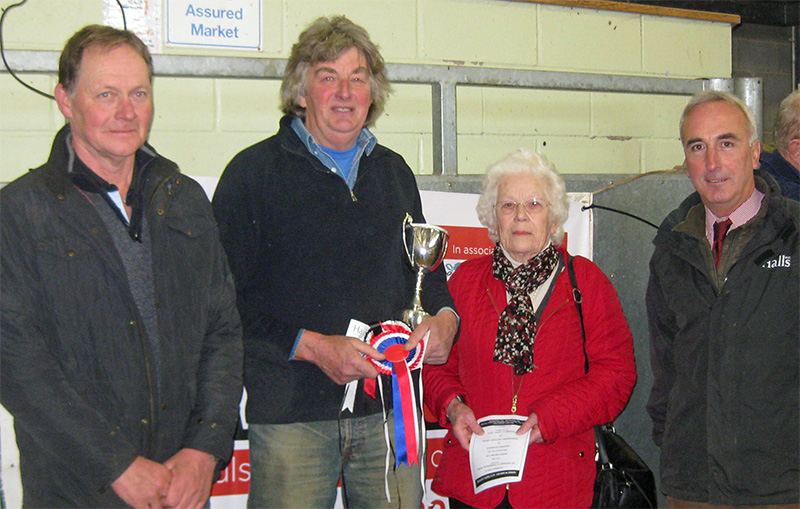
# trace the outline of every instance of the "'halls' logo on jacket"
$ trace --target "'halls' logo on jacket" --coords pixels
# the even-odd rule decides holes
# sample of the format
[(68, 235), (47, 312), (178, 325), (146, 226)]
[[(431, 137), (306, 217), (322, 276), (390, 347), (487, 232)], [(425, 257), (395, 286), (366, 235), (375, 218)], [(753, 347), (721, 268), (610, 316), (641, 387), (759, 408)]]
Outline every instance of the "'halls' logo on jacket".
[(760, 267), (768, 269), (781, 268), (787, 268), (791, 267), (791, 256), (787, 255), (780, 255), (775, 258), (771, 260), (764, 262)]

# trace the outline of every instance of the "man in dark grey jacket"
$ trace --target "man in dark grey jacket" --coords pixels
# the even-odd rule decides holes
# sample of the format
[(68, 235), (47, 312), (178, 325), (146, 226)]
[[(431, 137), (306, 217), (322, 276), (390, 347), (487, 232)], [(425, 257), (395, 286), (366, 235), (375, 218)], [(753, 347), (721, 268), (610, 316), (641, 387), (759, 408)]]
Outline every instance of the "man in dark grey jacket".
[(653, 437), (661, 449), (661, 488), (667, 495), (667, 507), (696, 507), (705, 504), (731, 506), (751, 505), (772, 506), (787, 504), (795, 508), (800, 500), (800, 437), (798, 384), (800, 363), (800, 274), (798, 270), (798, 228), (800, 224), (799, 203), (781, 196), (776, 182), (768, 174), (752, 170), (758, 166), (760, 148), (752, 115), (743, 103), (727, 93), (705, 92), (692, 99), (684, 111), (680, 129), (688, 174), (697, 190), (664, 220), (656, 237), (647, 295), (654, 383), (647, 409), (654, 422)]
[(56, 101), (69, 123), (56, 135), (48, 162), (0, 190), (1, 363), (0, 398), (15, 420), (25, 507), (202, 507), (209, 497), (214, 474), (230, 457), (241, 392), (241, 327), (236, 309), (234, 288), (209, 203), (201, 187), (145, 143), (152, 118), (152, 61), (145, 45), (131, 32), (94, 25), (80, 30), (67, 42), (60, 61)]

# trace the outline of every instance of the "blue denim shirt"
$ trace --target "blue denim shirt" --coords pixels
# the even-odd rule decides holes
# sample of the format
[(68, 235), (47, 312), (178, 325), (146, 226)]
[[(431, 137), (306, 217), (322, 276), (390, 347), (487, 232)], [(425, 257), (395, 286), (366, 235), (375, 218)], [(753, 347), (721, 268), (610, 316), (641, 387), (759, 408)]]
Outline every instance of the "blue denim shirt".
[(350, 190), (353, 190), (357, 177), (360, 159), (365, 152), (368, 156), (371, 153), (377, 143), (377, 139), (365, 126), (361, 131), (356, 141), (357, 150), (352, 162), (349, 173), (343, 172), (332, 157), (323, 151), (306, 128), (302, 120), (298, 116), (292, 120), (292, 128), (309, 151), (334, 173), (341, 176), (346, 182)]

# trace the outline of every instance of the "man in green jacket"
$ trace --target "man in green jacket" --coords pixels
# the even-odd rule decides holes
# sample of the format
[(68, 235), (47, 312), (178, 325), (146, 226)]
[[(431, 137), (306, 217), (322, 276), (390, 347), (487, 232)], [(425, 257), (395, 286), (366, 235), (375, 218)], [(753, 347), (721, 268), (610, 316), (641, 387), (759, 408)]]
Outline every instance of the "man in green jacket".
[(800, 315), (798, 259), (798, 229), (800, 214), (798, 203), (781, 196), (777, 183), (768, 174), (757, 171), (760, 149), (752, 114), (742, 102), (729, 94), (709, 91), (694, 97), (685, 108), (681, 124), (681, 135), (689, 178), (697, 190), (664, 220), (655, 239), (647, 295), (654, 383), (647, 409), (654, 422), (653, 438), (661, 450), (661, 487), (667, 496), (667, 507), (730, 506), (798, 506), (800, 481), (800, 438), (798, 385), (800, 362)]
[(230, 456), (241, 394), (242, 346), (232, 278), (219, 240), (211, 207), (201, 187), (146, 144), (153, 113), (151, 57), (146, 47), (133, 33), (93, 24), (78, 31), (67, 43), (61, 57), (55, 99), (68, 124), (56, 135), (48, 162), (0, 190), (0, 317), (1, 343), (0, 400), (14, 417), (23, 489), (24, 507), (203, 507), (209, 496), (214, 475)]

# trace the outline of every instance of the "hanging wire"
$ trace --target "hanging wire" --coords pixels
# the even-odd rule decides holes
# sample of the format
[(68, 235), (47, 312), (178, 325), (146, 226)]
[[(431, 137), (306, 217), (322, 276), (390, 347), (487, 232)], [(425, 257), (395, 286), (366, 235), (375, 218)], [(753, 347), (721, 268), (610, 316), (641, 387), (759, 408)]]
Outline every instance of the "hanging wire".
[(606, 210), (624, 215), (640, 221), (658, 230), (659, 226), (653, 223), (631, 213), (610, 207), (602, 206), (595, 204), (590, 205), (581, 207), (581, 210), (584, 211), (595, 208), (598, 209)]
[(123, 29), (127, 31), (127, 27), (125, 14), (124, 9), (120, 0), (115, 0), (118, 5), (121, 11), (122, 18), (123, 24)]
[[(10, 67), (5, 55), (5, 46), (3, 40), (3, 25), (6, 15), (11, 9), (24, 5), (28, 0), (21, 0), (20, 2), (10, 5), (3, 10), (2, 15), (0, 15), (0, 56), (7, 71), (13, 78), (25, 87), (34, 92), (46, 98), (54, 100), (54, 96), (40, 90), (25, 82), (15, 74), (15, 73)], [(121, 12), (123, 24), (123, 29), (127, 30), (127, 24), (124, 9), (120, 0), (116, 0)]]
[[(680, 174), (685, 173), (685, 169), (681, 166), (677, 166), (669, 170), (659, 170), (643, 173), (594, 191), (592, 194), (598, 194), (629, 183), (640, 178), (656, 174)], [(582, 206), (580, 210), (584, 211), (595, 208), (614, 212), (640, 221), (658, 230), (659, 226), (634, 214), (614, 208), (593, 204), (586, 206)]]
[(42, 96), (50, 99), (54, 99), (54, 96), (41, 91), (25, 82), (16, 75), (11, 69), (7, 61), (5, 54), (5, 46), (3, 40), (3, 23), (8, 12), (12, 9), (20, 6), (26, 3), (28, 0), (21, 0), (20, 2), (11, 5), (5, 8), (0, 16), (0, 55), (6, 69), (10, 75), (26, 88)]

